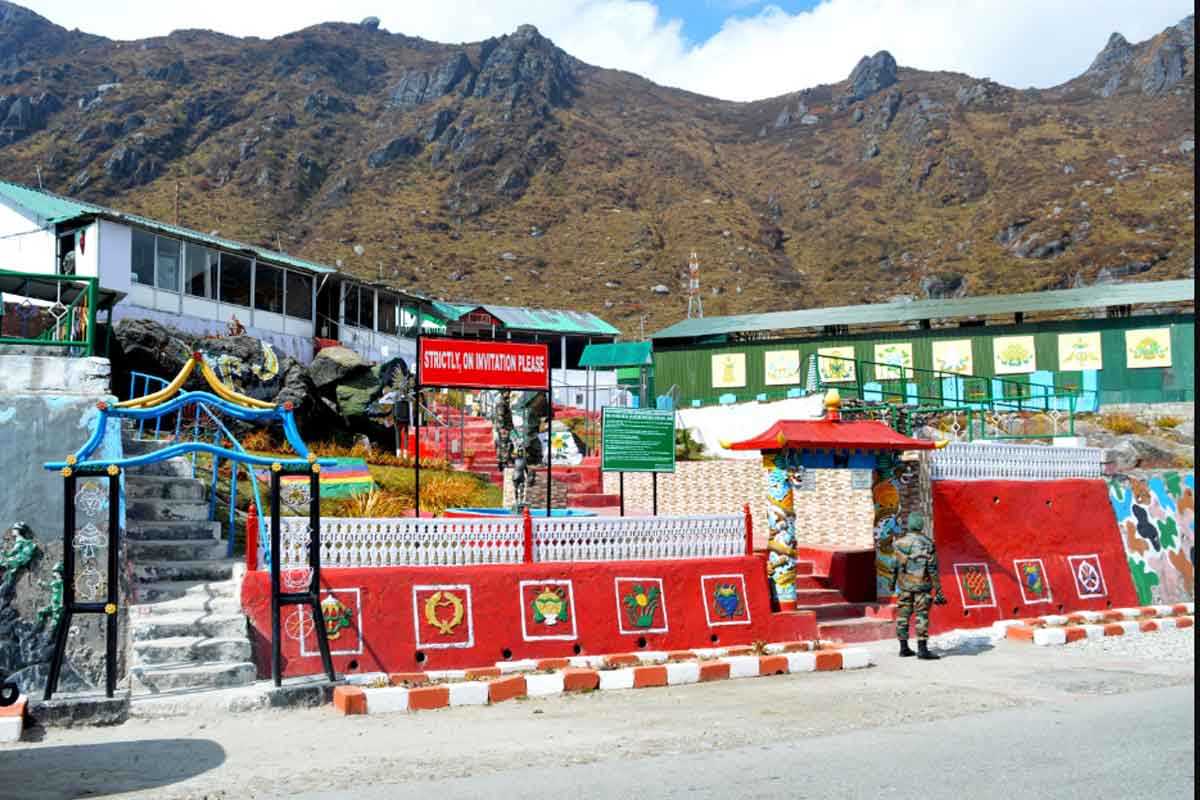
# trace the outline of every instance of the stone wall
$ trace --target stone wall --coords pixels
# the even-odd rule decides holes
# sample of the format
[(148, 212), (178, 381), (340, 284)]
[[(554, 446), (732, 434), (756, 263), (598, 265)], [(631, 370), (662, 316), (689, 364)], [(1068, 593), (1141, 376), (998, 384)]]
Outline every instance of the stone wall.
[[(546, 508), (546, 488), (547, 484), (545, 468), (531, 468), (528, 472), (536, 477), (526, 488), (526, 500), (531, 508)], [(552, 508), (565, 508), (568, 504), (568, 484), (555, 479), (551, 492)], [(504, 469), (502, 476), (503, 494), (503, 503), (506, 508), (512, 508), (514, 501), (514, 491), (512, 483), (512, 469)]]
[[(756, 548), (765, 548), (768, 536), (766, 517), (766, 473), (759, 459), (745, 460), (685, 461), (676, 463), (676, 472), (660, 474), (658, 478), (658, 510), (660, 515), (723, 514), (740, 513), (746, 503), (750, 505)], [(872, 548), (873, 505), (869, 479), (858, 478), (861, 488), (854, 488), (854, 470), (809, 470), (803, 483), (795, 492), (796, 534), (798, 546)], [(644, 473), (625, 473), (625, 499), (627, 511), (647, 513), (652, 509), (651, 475)], [(618, 473), (604, 473), (604, 492), (618, 493)]]
[[(42, 468), (45, 461), (60, 461), (87, 441), (99, 413), (95, 403), (101, 400), (114, 401), (109, 389), (110, 368), (107, 359), (8, 355), (0, 356), (0, 451), (7, 457), (4, 480), (0, 482), (0, 640), (0, 674), (8, 674), (28, 694), (42, 691), (52, 653), (54, 627), (57, 616), (53, 599), (56, 594), (54, 567), (62, 560), (63, 478)], [(89, 614), (75, 618), (59, 689), (67, 691), (103, 686), (104, 642), (102, 616)], [(95, 457), (120, 459), (122, 451), (119, 428), (108, 431)], [(9, 531), (18, 522), (26, 522), (31, 532), (31, 540)], [(127, 609), (122, 596), (120, 625), (127, 625)], [(100, 547), (94, 551), (103, 571), (105, 549)], [(106, 528), (107, 510), (97, 514), (102, 528)], [(124, 674), (124, 653), (120, 653), (119, 674)], [(106, 488), (105, 479), (96, 483)]]

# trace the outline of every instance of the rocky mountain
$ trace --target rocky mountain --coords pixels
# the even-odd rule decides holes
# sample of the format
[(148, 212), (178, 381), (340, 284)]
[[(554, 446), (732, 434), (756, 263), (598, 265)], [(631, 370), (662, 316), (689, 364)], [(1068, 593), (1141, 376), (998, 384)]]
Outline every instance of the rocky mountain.
[(113, 41), (60, 27), (18, 6), (0, 0), (0, 177), (64, 193), (278, 248), (440, 297), (593, 310), (634, 336), (682, 317), (688, 253), (699, 253), (706, 312), (716, 314), (876, 301), (901, 296), (952, 296), (1191, 276), (1194, 272), (1194, 17), (1136, 45), (1114, 33), (1085, 74), (1049, 90), (1019, 90), (962, 74), (904, 69), (885, 51), (863, 58), (845, 81), (753, 103), (728, 102), (656, 85), (635, 75), (582, 64), (529, 26), (484, 42), (448, 46), (388, 32), (372, 17), (357, 25), (328, 23), (266, 41), (192, 29), (141, 41)]

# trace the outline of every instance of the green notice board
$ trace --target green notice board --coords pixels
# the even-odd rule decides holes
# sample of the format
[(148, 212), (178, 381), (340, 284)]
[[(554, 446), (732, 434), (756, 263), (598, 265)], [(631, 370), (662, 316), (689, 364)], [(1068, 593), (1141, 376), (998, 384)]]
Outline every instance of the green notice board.
[(646, 472), (675, 472), (675, 416), (672, 410), (642, 409), (614, 407), (605, 407), (603, 411), (602, 428), (602, 470), (607, 471)]

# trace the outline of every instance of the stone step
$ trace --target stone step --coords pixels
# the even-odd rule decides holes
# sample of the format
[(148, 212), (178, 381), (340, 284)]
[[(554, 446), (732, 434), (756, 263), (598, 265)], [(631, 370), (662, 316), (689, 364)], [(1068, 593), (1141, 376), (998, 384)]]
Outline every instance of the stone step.
[(235, 580), (198, 583), (185, 581), (171, 581), (142, 583), (135, 586), (135, 612), (138, 606), (157, 609), (177, 606), (178, 610), (197, 610), (207, 608), (206, 603), (215, 603), (224, 601), (239, 602), (239, 582)]
[(247, 625), (245, 616), (240, 611), (233, 613), (212, 613), (205, 611), (192, 611), (150, 616), (135, 616), (130, 619), (131, 634), (134, 641), (147, 641), (177, 637), (245, 638), (247, 634)]
[(836, 602), (813, 604), (798, 603), (796, 607), (797, 611), (813, 611), (818, 621), (833, 620), (840, 620), (858, 617), (862, 618), (866, 616), (868, 608), (872, 608), (878, 604), (852, 603), (844, 602)]
[(128, 501), (145, 498), (152, 499), (158, 498), (173, 500), (204, 500), (207, 496), (206, 487), (203, 481), (189, 477), (181, 477), (130, 473), (126, 475), (125, 484), (126, 497)]
[[(127, 457), (135, 456), (155, 452), (174, 443), (174, 440), (145, 438), (137, 438), (136, 427), (131, 430), (127, 430), (122, 438), (123, 454)], [(142, 437), (153, 436), (154, 423), (149, 421), (143, 429)]]
[(192, 462), (190, 457), (180, 456), (162, 461), (136, 466), (130, 468), (131, 476), (164, 476), (194, 478)]
[(804, 590), (822, 590), (831, 588), (828, 577), (819, 575), (801, 575), (796, 578), (795, 582), (798, 592)]
[(814, 563), (807, 561), (801, 561), (797, 560), (795, 564), (795, 572), (797, 576), (806, 576), (814, 574)]
[(127, 519), (142, 521), (207, 521), (209, 516), (209, 503), (203, 499), (192, 499), (186, 500), (158, 498), (138, 498), (127, 500)]
[(246, 638), (214, 638), (182, 636), (151, 640), (135, 641), (133, 645), (138, 663), (143, 666), (162, 666), (192, 662), (242, 662), (249, 661), (251, 657), (250, 641)]
[(200, 520), (154, 520), (148, 521), (131, 519), (127, 524), (127, 538), (132, 541), (148, 541), (152, 540), (167, 541), (195, 541), (210, 542), (220, 539), (221, 523), (216, 521)]
[(222, 559), (226, 555), (227, 547), (225, 543), (212, 537), (201, 539), (158, 539), (152, 540), (131, 538), (128, 544), (130, 557), (135, 563), (158, 560), (189, 561), (204, 559)]
[(818, 623), (818, 635), (821, 640), (840, 641), (849, 643), (874, 641), (894, 638), (896, 629), (894, 621), (866, 617), (843, 619)]
[(144, 561), (134, 564), (134, 572), (135, 580), (140, 583), (149, 583), (169, 581), (224, 581), (232, 579), (234, 567), (238, 562), (234, 559), (207, 559), (184, 561)]
[(156, 693), (186, 689), (216, 689), (251, 685), (256, 679), (256, 667), (248, 662), (210, 663), (200, 662), (158, 667), (133, 667), (131, 673), (134, 687)]
[(839, 590), (824, 587), (808, 588), (797, 588), (797, 607), (804, 607), (821, 606), (829, 604), (842, 604), (848, 602)]

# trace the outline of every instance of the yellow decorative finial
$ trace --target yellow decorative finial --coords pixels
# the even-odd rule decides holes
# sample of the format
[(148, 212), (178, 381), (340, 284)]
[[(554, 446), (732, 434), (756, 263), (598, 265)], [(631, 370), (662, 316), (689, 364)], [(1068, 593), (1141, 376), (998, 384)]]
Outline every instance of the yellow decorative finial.
[(730, 445), (731, 443), (727, 440), (718, 440), (719, 446), (724, 449), (730, 449)]
[(307, 457), (307, 460), (310, 464), (316, 462), (317, 458), (316, 454), (310, 452)]
[(776, 440), (781, 449), (786, 445), (787, 439), (782, 431), (777, 434)]
[(116, 476), (120, 473), (120, 469), (116, 464), (108, 466), (106, 471), (109, 476)]
[(839, 409), (842, 401), (840, 396), (840, 392), (835, 388), (830, 388), (827, 392), (824, 399), (824, 405), (827, 410), (835, 410)]
[(71, 466), (67, 466), (62, 468), (60, 472), (63, 477), (70, 477), (73, 473)]
[(317, 463), (313, 463), (311, 466), (311, 472), (318, 475), (321, 471), (321, 465)]
[(273, 462), (270, 467), (271, 471), (277, 473), (282, 470), (282, 464), (279, 462)]
[(77, 459), (75, 455), (68, 455), (66, 458), (66, 463), (73, 466), (77, 463)]

